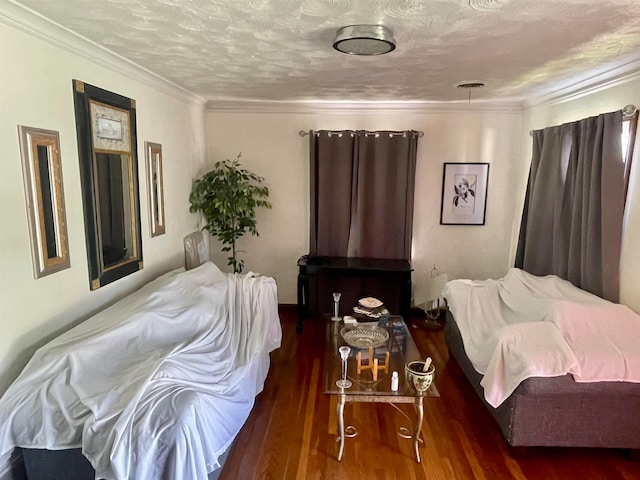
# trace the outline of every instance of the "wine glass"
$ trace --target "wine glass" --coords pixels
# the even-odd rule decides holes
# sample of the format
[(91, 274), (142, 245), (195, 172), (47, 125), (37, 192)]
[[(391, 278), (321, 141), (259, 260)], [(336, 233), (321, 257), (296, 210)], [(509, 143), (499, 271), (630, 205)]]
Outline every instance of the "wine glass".
[(351, 348), (347, 346), (341, 346), (339, 349), (340, 356), (342, 361), (342, 378), (336, 381), (336, 385), (340, 388), (348, 388), (352, 386), (352, 382), (346, 378), (347, 376), (347, 360), (349, 356)]

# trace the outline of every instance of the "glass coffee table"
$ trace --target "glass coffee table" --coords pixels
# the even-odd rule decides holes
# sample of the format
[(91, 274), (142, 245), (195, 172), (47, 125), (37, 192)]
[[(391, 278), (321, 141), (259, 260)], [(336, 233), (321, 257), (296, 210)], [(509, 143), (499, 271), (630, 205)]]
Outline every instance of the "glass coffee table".
[[(401, 316), (389, 316), (378, 321), (357, 323), (358, 330), (353, 336), (348, 332), (357, 326), (331, 321), (327, 321), (324, 366), (324, 393), (337, 396), (337, 413), (339, 450), (337, 458), (339, 462), (343, 457), (345, 437), (355, 437), (358, 431), (352, 426), (345, 427), (344, 416), (344, 406), (348, 402), (388, 403), (403, 415), (412, 424), (409, 428), (401, 427), (397, 434), (413, 441), (416, 462), (420, 462), (419, 444), (424, 441), (420, 438), (423, 420), (423, 403), (425, 397), (440, 397), (434, 381), (425, 392), (419, 392), (406, 380), (405, 365), (411, 361), (424, 360), (417, 348), (405, 323)], [(416, 416), (412, 419), (395, 404), (414, 404)], [(339, 347), (349, 347), (345, 376)], [(398, 371), (398, 387), (395, 391), (391, 389), (392, 372)], [(348, 328), (344, 333), (350, 343), (345, 340), (342, 330)], [(376, 346), (370, 348), (369, 342)], [(346, 348), (341, 350), (345, 356)]]

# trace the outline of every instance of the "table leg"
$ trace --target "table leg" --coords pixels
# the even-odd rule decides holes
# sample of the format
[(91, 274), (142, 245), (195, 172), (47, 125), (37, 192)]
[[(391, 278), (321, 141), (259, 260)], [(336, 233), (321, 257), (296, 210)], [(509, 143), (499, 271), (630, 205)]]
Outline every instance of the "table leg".
[(298, 321), (296, 328), (296, 333), (301, 334), (303, 330), (303, 320), (307, 313), (308, 306), (309, 284), (309, 280), (308, 276), (300, 273), (298, 276), (297, 287), (297, 299)]
[(410, 317), (412, 285), (411, 277), (409, 273), (407, 280), (406, 278), (401, 284), (400, 291), (400, 315), (408, 322)]
[(343, 394), (338, 395), (337, 410), (338, 432), (339, 437), (338, 439), (340, 443), (339, 448), (337, 460), (341, 461), (343, 455), (345, 438), (344, 415), (344, 409), (346, 400), (346, 396)]
[(423, 401), (424, 397), (419, 396), (415, 398), (416, 416), (416, 420), (413, 434), (414, 434), (413, 438), (416, 460), (419, 464), (421, 461), (419, 450), (419, 445), (424, 413), (423, 406)]

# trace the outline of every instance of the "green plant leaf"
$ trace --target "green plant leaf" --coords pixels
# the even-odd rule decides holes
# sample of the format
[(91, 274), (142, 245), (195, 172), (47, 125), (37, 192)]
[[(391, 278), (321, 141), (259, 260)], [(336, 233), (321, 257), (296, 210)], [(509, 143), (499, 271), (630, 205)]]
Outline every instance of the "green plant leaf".
[(244, 267), (244, 260), (237, 258), (236, 241), (248, 232), (253, 235), (258, 236), (255, 208), (273, 208), (268, 200), (269, 188), (263, 184), (264, 178), (243, 168), (239, 162), (241, 152), (232, 160), (217, 161), (212, 170), (193, 182), (192, 190), (189, 196), (190, 206), (188, 210), (192, 213), (201, 212), (207, 224), (202, 228), (218, 239), (223, 245), (221, 251), (226, 252), (232, 252), (232, 256), (228, 257), (228, 265), (232, 266), (235, 273), (241, 273)]

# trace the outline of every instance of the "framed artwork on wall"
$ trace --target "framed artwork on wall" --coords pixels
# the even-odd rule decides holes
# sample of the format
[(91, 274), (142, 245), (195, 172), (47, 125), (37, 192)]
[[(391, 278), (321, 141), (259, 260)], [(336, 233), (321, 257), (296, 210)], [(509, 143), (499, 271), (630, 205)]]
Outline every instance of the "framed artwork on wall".
[(22, 160), (22, 167), (32, 252), (34, 278), (39, 278), (69, 268), (70, 264), (60, 151), (59, 132), (19, 125), (18, 129)]
[(82, 189), (90, 289), (94, 290), (143, 269), (139, 197), (136, 125), (136, 105), (134, 100), (74, 79), (73, 86), (81, 185)]
[(489, 168), (490, 163), (444, 163), (440, 224), (445, 225), (485, 225), (485, 220), (487, 195)]
[(150, 236), (154, 237), (165, 233), (165, 222), (164, 203), (163, 180), (162, 153), (162, 148), (161, 144), (145, 141), (146, 170), (149, 208), (150, 230)]

